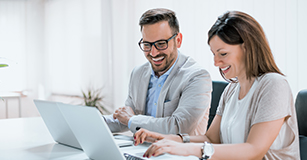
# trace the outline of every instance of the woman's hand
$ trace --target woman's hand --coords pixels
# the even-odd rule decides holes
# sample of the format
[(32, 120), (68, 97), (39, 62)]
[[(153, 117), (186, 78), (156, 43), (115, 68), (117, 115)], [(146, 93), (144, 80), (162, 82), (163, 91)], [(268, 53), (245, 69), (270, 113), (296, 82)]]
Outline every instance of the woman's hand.
[(164, 139), (166, 135), (165, 135), (158, 133), (149, 131), (145, 129), (142, 128), (138, 130), (134, 135), (134, 142), (135, 140), (134, 144), (135, 146), (141, 143), (141, 144), (146, 141), (147, 142), (153, 143), (154, 142), (158, 140)]
[(153, 143), (159, 140), (166, 139), (175, 141), (180, 142), (182, 142), (182, 139), (177, 135), (166, 135), (155, 132), (152, 132), (142, 128), (136, 132), (134, 136), (134, 140), (135, 140), (134, 144), (135, 146), (139, 144), (141, 144), (146, 141), (147, 142)]
[(152, 156), (157, 156), (162, 154), (165, 153), (174, 154), (172, 155), (188, 156), (193, 155), (199, 157), (201, 156), (201, 148), (202, 144), (194, 143), (182, 143), (171, 140), (165, 139), (163, 139), (152, 144), (147, 150), (144, 154), (143, 157), (145, 157), (149, 158)]

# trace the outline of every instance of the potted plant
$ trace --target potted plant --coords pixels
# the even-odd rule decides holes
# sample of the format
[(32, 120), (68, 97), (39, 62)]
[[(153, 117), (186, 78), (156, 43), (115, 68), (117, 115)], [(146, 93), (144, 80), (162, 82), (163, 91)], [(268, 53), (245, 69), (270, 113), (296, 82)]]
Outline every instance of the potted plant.
[(86, 91), (88, 92), (85, 92), (82, 90), (83, 97), (84, 101), (84, 105), (89, 106), (96, 107), (101, 113), (102, 114), (108, 114), (109, 112), (106, 108), (106, 107), (102, 105), (103, 99), (104, 101), (104, 96), (101, 95), (101, 92), (102, 88), (97, 89), (95, 90), (90, 88)]

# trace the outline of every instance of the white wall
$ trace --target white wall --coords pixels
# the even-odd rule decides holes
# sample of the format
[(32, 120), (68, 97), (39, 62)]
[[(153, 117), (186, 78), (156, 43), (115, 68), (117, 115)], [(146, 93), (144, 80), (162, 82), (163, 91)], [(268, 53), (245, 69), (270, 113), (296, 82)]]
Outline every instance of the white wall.
[[(180, 29), (183, 34), (183, 44), (180, 52), (191, 56), (195, 59), (209, 71), (213, 80), (222, 80), (217, 68), (213, 64), (213, 57), (207, 44), (207, 32), (218, 17), (228, 10), (236, 10), (243, 11), (253, 16), (262, 26), (267, 36), (277, 64), (281, 71), (286, 75), (295, 97), (299, 90), (307, 89), (307, 77), (306, 72), (307, 68), (304, 62), (307, 58), (304, 47), (307, 43), (307, 23), (306, 19), (307, 13), (307, 1), (303, 0), (206, 0), (145, 0), (23, 0), (0, 0), (0, 57), (6, 57), (19, 64), (13, 63), (10, 68), (0, 69), (1, 74), (0, 91), (28, 91), (28, 96), (22, 100), (28, 102), (25, 106), (30, 106), (33, 98), (57, 100), (51, 94), (81, 95), (81, 89), (85, 89), (90, 85), (96, 87), (104, 87), (107, 104), (113, 109), (122, 106), (127, 96), (130, 72), (136, 66), (147, 61), (137, 44), (141, 37), (138, 21), (143, 12), (151, 8), (162, 7), (174, 10), (177, 14), (180, 25)], [(3, 108), (0, 101), (0, 113)]]

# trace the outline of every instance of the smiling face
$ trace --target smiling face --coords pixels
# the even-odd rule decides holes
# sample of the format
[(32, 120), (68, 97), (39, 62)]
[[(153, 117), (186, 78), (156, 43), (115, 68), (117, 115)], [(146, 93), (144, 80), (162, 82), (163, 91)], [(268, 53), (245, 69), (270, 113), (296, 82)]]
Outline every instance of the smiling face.
[[(173, 65), (176, 60), (178, 53), (177, 49), (181, 46), (182, 37), (181, 33), (178, 33), (178, 35), (168, 42), (168, 48), (164, 50), (157, 50), (154, 45), (152, 47), (150, 52), (144, 52), (145, 55), (148, 60), (151, 64), (154, 71), (157, 76), (159, 76), (166, 72)], [(173, 36), (172, 30), (171, 29), (167, 21), (164, 21), (153, 24), (144, 25), (142, 29), (142, 32), (143, 42), (154, 42), (160, 40), (166, 40)]]
[(230, 79), (237, 77), (240, 82), (240, 79), (245, 79), (246, 77), (246, 71), (244, 59), (244, 53), (243, 44), (231, 45), (228, 44), (222, 41), (217, 35), (213, 36), (209, 43), (209, 45), (214, 56), (214, 65), (218, 67), (222, 72), (225, 76), (225, 78)]

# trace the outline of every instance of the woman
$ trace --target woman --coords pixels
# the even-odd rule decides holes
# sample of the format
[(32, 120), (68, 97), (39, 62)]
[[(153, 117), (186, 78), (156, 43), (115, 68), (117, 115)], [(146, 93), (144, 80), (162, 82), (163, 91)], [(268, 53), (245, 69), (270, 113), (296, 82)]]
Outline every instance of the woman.
[[(299, 159), (299, 148), (298, 131), (296, 115), (293, 99), (289, 85), (284, 76), (277, 67), (262, 28), (255, 19), (245, 13), (233, 11), (224, 14), (217, 20), (208, 33), (208, 43), (214, 56), (214, 65), (218, 67), (222, 76), (231, 83), (225, 89), (221, 97), (215, 118), (206, 134), (201, 136), (165, 135), (141, 129), (135, 134), (135, 145), (147, 141), (159, 140), (152, 144), (145, 153), (144, 157), (158, 156), (163, 153), (167, 153), (186, 156), (193, 155), (203, 159)], [(191, 143), (181, 143), (184, 141), (189, 141), (189, 138)]]

